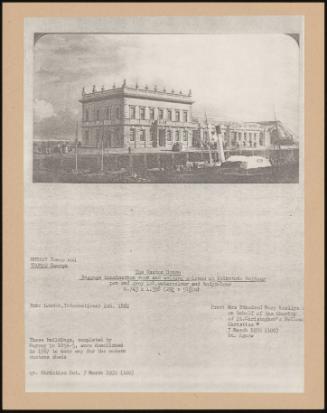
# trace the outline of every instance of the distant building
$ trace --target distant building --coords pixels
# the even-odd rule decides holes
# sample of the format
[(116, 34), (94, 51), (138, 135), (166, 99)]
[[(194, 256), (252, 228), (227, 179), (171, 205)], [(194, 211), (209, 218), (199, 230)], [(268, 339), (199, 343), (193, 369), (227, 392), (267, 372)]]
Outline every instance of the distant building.
[(279, 121), (247, 122), (230, 122), (214, 121), (210, 120), (208, 129), (207, 122), (201, 121), (198, 122), (199, 128), (198, 126), (197, 138), (198, 146), (203, 142), (212, 141), (210, 134), (213, 129), (211, 125), (214, 125), (219, 134), (221, 134), (225, 149), (244, 149), (253, 148), (262, 149), (273, 148), (282, 145), (294, 145), (294, 138), (292, 133), (284, 127), (284, 125)]
[(104, 147), (109, 148), (148, 148), (152, 147), (165, 148), (171, 148), (175, 142), (181, 142), (184, 148), (191, 147), (194, 141), (195, 131), (198, 127), (197, 123), (192, 120), (192, 101), (191, 91), (186, 94), (180, 92), (161, 90), (156, 88), (150, 89), (146, 86), (142, 88), (137, 85), (128, 87), (125, 81), (120, 88), (114, 86), (110, 89), (97, 91), (94, 86), (91, 93), (85, 93), (84, 88), (80, 101), (82, 105), (82, 145), (87, 146), (100, 147), (103, 137)]

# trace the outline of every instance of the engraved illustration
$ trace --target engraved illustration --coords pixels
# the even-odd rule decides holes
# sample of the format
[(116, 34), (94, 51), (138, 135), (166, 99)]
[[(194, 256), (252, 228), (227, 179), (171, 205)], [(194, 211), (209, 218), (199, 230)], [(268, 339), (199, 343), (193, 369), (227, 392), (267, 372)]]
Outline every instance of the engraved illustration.
[(299, 37), (295, 34), (255, 35), (158, 35), (53, 34), (34, 34), (34, 128), (33, 151), (33, 182), (104, 183), (299, 183), (299, 82)]

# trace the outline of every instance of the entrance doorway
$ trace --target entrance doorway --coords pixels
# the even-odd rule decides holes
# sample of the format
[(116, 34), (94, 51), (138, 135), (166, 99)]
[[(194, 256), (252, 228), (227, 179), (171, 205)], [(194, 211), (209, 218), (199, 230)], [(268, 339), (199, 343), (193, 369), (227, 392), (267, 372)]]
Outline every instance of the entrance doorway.
[(166, 146), (166, 142), (165, 131), (164, 129), (159, 129), (159, 146), (162, 147)]

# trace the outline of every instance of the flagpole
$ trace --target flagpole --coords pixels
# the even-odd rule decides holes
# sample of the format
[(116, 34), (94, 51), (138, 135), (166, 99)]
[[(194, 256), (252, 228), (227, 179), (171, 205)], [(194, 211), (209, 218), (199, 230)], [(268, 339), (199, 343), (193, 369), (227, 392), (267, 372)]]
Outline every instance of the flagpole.
[(76, 122), (75, 139), (75, 170), (77, 173), (78, 169), (78, 153), (77, 155), (78, 149), (78, 121)]

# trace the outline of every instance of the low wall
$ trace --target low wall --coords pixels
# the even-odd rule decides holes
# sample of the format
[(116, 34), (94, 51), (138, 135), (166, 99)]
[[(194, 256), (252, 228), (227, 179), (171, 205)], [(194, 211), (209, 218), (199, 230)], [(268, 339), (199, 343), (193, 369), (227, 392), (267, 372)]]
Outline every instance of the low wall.
[[(135, 171), (135, 172), (153, 168), (173, 169), (181, 165), (186, 165), (186, 162), (202, 162), (209, 161), (210, 155), (208, 151), (190, 151), (176, 152), (166, 151), (168, 152), (129, 153), (105, 153), (103, 159), (103, 169), (109, 171), (116, 171), (123, 168)], [(57, 174), (61, 171), (72, 171), (75, 167), (75, 155), (71, 153), (66, 154), (54, 154), (46, 155), (34, 154), (33, 167), (34, 174), (37, 176), (38, 171), (47, 170), (51, 173)], [(255, 155), (267, 157), (274, 164), (298, 163), (299, 159), (299, 152), (298, 148), (276, 150), (274, 149), (258, 150), (231, 150), (225, 151), (225, 156), (227, 160), (230, 155)], [(101, 153), (82, 153), (78, 155), (78, 169), (87, 172), (97, 172), (101, 170), (102, 162)], [(218, 161), (219, 157), (217, 151), (211, 151), (211, 156), (214, 161)]]

